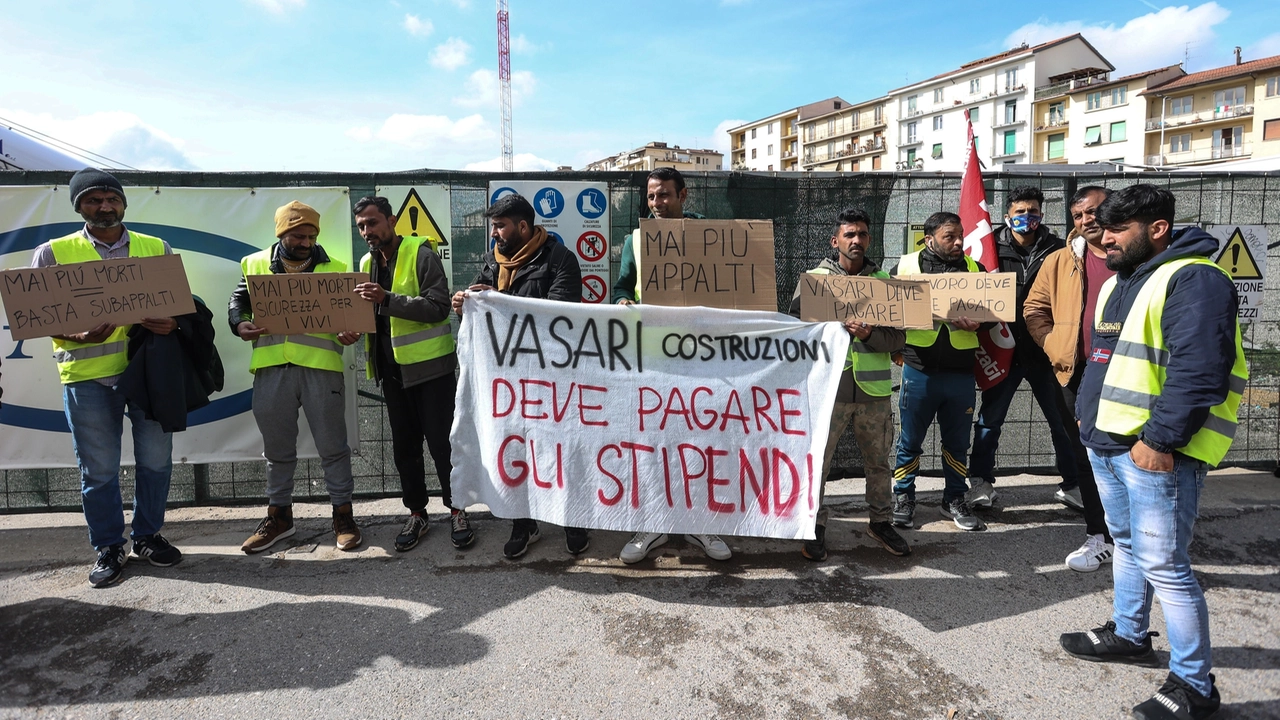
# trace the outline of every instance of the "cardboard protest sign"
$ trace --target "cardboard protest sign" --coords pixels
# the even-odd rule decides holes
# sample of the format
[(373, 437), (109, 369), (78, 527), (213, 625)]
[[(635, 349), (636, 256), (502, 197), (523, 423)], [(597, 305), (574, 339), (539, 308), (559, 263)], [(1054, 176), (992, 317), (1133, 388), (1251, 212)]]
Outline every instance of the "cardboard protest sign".
[(808, 321), (833, 321), (858, 320), (873, 325), (909, 329), (929, 329), (933, 327), (932, 307), (928, 283), (920, 281), (805, 273), (800, 279), (801, 319)]
[(270, 334), (334, 333), (346, 331), (369, 333), (376, 331), (373, 304), (356, 295), (355, 286), (369, 280), (368, 275), (361, 273), (339, 273), (314, 272), (281, 274), (251, 275), (246, 277), (254, 313), (253, 324), (267, 329)]
[(930, 291), (933, 317), (938, 320), (949, 321), (963, 317), (980, 322), (1013, 322), (1016, 318), (1016, 273), (969, 273), (948, 273), (899, 276), (899, 279), (926, 281), (930, 284)]
[(641, 243), (638, 285), (644, 304), (690, 307), (697, 306), (734, 309), (777, 311), (773, 222), (764, 220), (641, 219), (639, 237)]
[(497, 517), (539, 519), (561, 525), (625, 531), (703, 533), (800, 539), (813, 538), (829, 422), (849, 344), (849, 335), (840, 325), (807, 323), (770, 313), (644, 305), (594, 305), (519, 298), (490, 291), (467, 294), (457, 341), (460, 375), (451, 444), (453, 449), (452, 493), (457, 506), (485, 503)]
[(158, 256), (115, 259), (4, 271), (0, 289), (12, 339), (18, 340), (83, 332), (101, 324), (128, 325), (149, 317), (171, 317), (195, 312), (195, 307), (180, 255)]

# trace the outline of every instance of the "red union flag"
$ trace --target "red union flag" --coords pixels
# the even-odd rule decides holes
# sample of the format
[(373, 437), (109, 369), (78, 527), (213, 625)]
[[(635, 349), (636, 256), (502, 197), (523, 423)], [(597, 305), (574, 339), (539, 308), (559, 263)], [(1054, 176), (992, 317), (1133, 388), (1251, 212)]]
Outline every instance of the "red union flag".
[[(986, 201), (972, 125), (969, 121), (967, 132), (968, 153), (962, 176), (959, 213), (964, 234), (963, 246), (966, 253), (990, 272), (999, 272), (998, 253)], [(1012, 363), (1014, 341), (1006, 323), (999, 323), (988, 331), (979, 332), (980, 345), (975, 354), (975, 377), (979, 389), (985, 391), (1007, 377)]]

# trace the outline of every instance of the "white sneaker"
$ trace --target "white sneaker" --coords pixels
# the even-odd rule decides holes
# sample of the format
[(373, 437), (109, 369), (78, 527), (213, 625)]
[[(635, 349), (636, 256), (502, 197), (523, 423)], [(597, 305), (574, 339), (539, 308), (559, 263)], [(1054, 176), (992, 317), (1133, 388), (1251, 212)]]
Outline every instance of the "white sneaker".
[(718, 536), (706, 534), (685, 535), (685, 539), (692, 544), (702, 549), (707, 556), (715, 560), (728, 560), (732, 555), (731, 549)]
[(1084, 544), (1079, 548), (1067, 556), (1065, 563), (1069, 569), (1079, 572), (1092, 572), (1098, 570), (1102, 564), (1112, 562), (1114, 546), (1105, 542), (1104, 535), (1099, 534), (1088, 536)]
[(998, 497), (998, 493), (992, 483), (978, 478), (971, 478), (972, 488), (965, 495), (965, 500), (972, 508), (990, 508), (994, 502)]
[(1054, 498), (1056, 501), (1072, 509), (1083, 512), (1084, 508), (1079, 488), (1078, 487), (1065, 491), (1059, 489), (1055, 491)]
[(631, 564), (639, 562), (645, 558), (649, 551), (668, 542), (668, 534), (639, 532), (635, 534), (631, 540), (625, 544), (620, 553), (619, 557), (624, 563)]

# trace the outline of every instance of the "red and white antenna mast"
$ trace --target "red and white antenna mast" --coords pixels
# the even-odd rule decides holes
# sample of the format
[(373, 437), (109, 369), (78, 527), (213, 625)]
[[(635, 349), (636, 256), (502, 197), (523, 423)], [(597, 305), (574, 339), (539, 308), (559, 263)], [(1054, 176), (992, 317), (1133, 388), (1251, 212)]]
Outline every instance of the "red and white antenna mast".
[(509, 25), (509, 13), (507, 0), (497, 0), (497, 19), (498, 49), (502, 126), (502, 169), (506, 172), (513, 171), (512, 115)]

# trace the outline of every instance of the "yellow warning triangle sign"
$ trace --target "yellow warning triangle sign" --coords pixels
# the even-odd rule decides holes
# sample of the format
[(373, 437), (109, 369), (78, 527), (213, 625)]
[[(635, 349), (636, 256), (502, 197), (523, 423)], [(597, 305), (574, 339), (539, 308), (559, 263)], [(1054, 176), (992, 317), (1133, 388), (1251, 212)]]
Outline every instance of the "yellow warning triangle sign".
[(409, 237), (425, 237), (434, 249), (449, 244), (446, 237), (415, 189), (411, 188), (406, 196), (400, 209), (396, 214), (397, 219), (395, 230), (398, 235)]
[(1245, 240), (1239, 228), (1236, 228), (1228, 240), (1222, 252), (1216, 261), (1218, 265), (1230, 273), (1234, 280), (1253, 280), (1262, 279), (1262, 275), (1253, 256), (1248, 244)]

